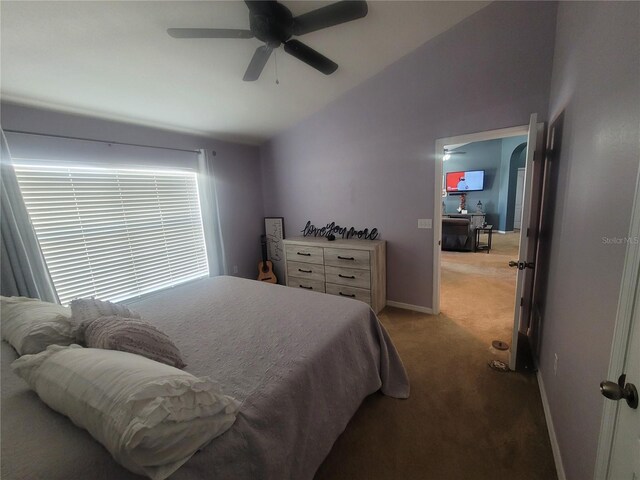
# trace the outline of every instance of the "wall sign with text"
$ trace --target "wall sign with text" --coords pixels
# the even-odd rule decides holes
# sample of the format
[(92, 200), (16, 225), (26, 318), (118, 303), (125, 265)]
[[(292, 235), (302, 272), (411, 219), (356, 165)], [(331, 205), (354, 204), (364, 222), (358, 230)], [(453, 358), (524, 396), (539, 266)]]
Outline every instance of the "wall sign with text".
[(309, 221), (308, 221), (302, 231), (303, 236), (328, 237), (332, 235), (336, 237), (340, 237), (344, 239), (355, 238), (360, 239), (375, 240), (379, 235), (377, 228), (373, 228), (370, 230), (367, 228), (358, 230), (354, 227), (342, 227), (332, 222), (323, 227), (318, 228)]

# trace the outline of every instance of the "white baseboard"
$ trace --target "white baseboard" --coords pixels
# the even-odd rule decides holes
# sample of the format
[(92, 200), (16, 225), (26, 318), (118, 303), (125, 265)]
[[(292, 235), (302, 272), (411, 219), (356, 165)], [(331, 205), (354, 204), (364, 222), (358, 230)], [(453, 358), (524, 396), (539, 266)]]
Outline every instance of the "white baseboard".
[(420, 312), (422, 313), (433, 314), (433, 310), (428, 307), (419, 306), (405, 303), (392, 301), (387, 301), (385, 305), (389, 306), (409, 310)]
[(566, 477), (564, 469), (560, 450), (556, 435), (556, 434), (544, 385), (540, 371), (538, 369), (537, 374), (537, 378), (544, 412), (551, 444), (553, 455), (558, 477), (558, 480), (566, 480)]
[(501, 234), (514, 233), (514, 230), (508, 231), (496, 230), (496, 232)]

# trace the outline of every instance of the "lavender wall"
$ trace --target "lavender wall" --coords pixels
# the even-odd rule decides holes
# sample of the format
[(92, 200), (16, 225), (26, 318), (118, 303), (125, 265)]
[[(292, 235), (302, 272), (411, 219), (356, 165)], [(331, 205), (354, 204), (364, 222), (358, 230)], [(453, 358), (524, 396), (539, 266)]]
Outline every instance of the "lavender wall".
[(261, 256), (259, 238), (264, 229), (259, 152), (257, 147), (228, 143), (209, 138), (81, 116), (10, 104), (1, 103), (2, 125), (5, 129), (110, 141), (185, 149), (195, 149), (206, 148), (217, 152), (214, 165), (222, 231), (227, 265), (231, 274), (235, 265), (239, 266), (237, 275), (252, 278), (256, 275), (257, 263)]
[[(640, 88), (640, 4), (636, 2), (562, 2), (559, 7), (549, 110), (551, 120), (565, 112), (551, 247), (547, 293), (544, 308), (540, 366), (568, 480), (592, 479), (603, 403), (598, 386), (607, 374), (625, 251), (625, 244), (606, 243), (605, 238), (625, 238), (628, 234), (639, 160)], [(553, 374), (554, 353), (558, 354), (557, 376)]]
[(417, 218), (432, 218), (434, 205), (434, 151), (436, 138), (526, 124), (532, 111), (546, 119), (555, 27), (556, 4), (552, 3), (511, 3), (495, 2), (390, 66), (371, 79), (351, 90), (322, 110), (263, 145), (262, 150), (265, 214), (284, 216), (288, 236), (300, 230), (308, 219), (317, 224), (334, 220), (343, 225), (378, 227), (387, 242), (388, 300), (431, 307), (433, 230), (417, 230)]

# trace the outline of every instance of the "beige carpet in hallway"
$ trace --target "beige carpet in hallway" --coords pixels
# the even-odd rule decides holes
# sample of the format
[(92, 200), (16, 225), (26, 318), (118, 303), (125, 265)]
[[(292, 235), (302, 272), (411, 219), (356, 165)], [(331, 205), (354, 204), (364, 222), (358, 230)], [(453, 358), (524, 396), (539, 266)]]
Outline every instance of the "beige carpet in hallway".
[[(441, 315), (469, 330), (490, 345), (492, 340), (496, 339), (511, 343), (514, 312), (516, 269), (508, 266), (509, 260), (518, 260), (519, 233), (493, 234), (492, 250), (488, 253), (484, 252), (441, 252)], [(505, 352), (493, 352), (496, 359), (508, 362), (508, 354)]]
[(316, 480), (340, 479), (351, 480), (392, 479), (477, 480), (547, 480), (557, 478), (536, 379), (534, 375), (493, 371), (486, 365), (491, 358), (506, 359), (506, 355), (491, 348), (490, 343), (495, 337), (508, 340), (513, 303), (513, 271), (501, 264), (513, 257), (513, 246), (496, 235), (496, 248), (489, 253), (443, 253), (442, 315), (434, 316), (387, 307), (380, 316), (399, 350), (412, 383), (411, 399), (399, 401), (376, 393), (366, 399), (316, 474)]

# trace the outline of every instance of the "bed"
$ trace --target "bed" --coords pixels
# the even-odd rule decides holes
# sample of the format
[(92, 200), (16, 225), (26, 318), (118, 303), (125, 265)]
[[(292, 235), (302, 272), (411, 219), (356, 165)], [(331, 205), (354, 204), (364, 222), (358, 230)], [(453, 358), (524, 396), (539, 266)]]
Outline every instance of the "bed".
[[(225, 392), (242, 403), (234, 426), (196, 454), (170, 478), (177, 480), (212, 479), (311, 479), (338, 437), (365, 397), (377, 391), (396, 398), (408, 398), (409, 382), (400, 358), (386, 331), (367, 304), (349, 299), (232, 277), (214, 277), (189, 283), (127, 304), (169, 334), (181, 350), (189, 372), (197, 376), (208, 376), (221, 385)], [(18, 356), (6, 342), (2, 342), (1, 467), (2, 478), (14, 480), (61, 479), (141, 479), (117, 464), (103, 447), (65, 417), (49, 409), (10, 369), (10, 363)]]

